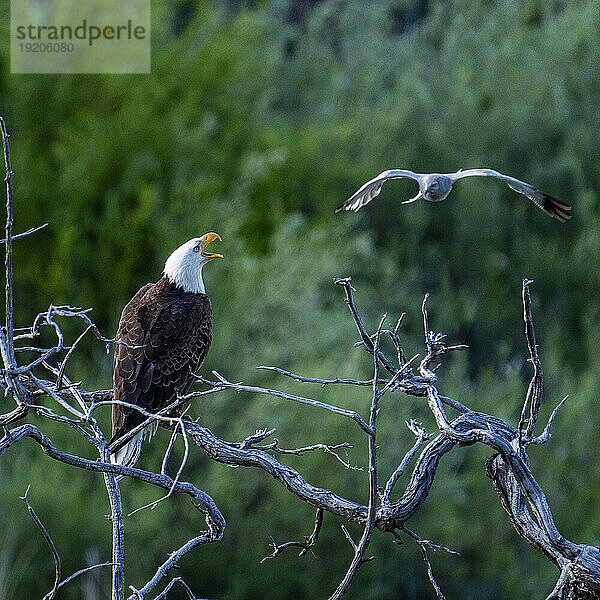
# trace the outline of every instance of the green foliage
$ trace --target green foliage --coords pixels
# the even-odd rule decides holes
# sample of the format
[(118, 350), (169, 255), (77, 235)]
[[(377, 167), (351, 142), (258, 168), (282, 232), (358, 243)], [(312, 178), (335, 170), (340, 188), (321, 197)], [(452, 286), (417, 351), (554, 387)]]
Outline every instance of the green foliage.
[[(254, 368), (263, 363), (311, 375), (369, 377), (371, 360), (353, 347), (356, 334), (333, 277), (353, 275), (360, 311), (371, 330), (385, 311), (393, 319), (407, 311), (403, 334), (409, 354), (423, 351), (419, 306), (425, 292), (432, 293), (429, 306), (432, 327), (471, 347), (441, 370), (442, 392), (516, 423), (530, 372), (525, 357), (520, 300), (521, 278), (532, 277), (536, 328), (546, 377), (545, 418), (565, 393), (572, 397), (558, 416), (551, 443), (531, 450), (532, 467), (548, 494), (560, 529), (573, 540), (598, 544), (599, 447), (596, 391), (600, 383), (596, 337), (600, 292), (595, 262), (600, 252), (598, 131), (600, 127), (599, 6), (594, 0), (562, 2), (380, 0), (370, 3), (264, 1), (255, 4), (170, 1), (153, 5), (152, 75), (10, 75), (7, 50), (0, 51), (0, 106), (10, 128), (18, 231), (48, 220), (50, 227), (15, 246), (17, 324), (24, 325), (52, 302), (94, 307), (93, 317), (107, 335), (114, 331), (122, 306), (141, 285), (158, 277), (167, 254), (188, 238), (212, 230), (222, 234), (224, 261), (210, 263), (204, 276), (214, 309), (215, 340), (202, 372), (217, 369), (229, 378), (287, 389), (366, 412), (369, 392), (301, 387)], [(337, 519), (327, 516), (314, 558), (285, 554), (260, 566), (270, 533), (279, 541), (297, 539), (311, 530), (313, 513), (263, 473), (228, 469), (194, 452), (184, 474), (214, 497), (229, 521), (223, 543), (195, 551), (181, 562), (181, 574), (202, 596), (225, 598), (321, 598), (335, 588), (351, 557)], [(515, 536), (483, 471), (486, 450), (471, 448), (446, 456), (430, 497), (412, 526), (424, 536), (462, 551), (462, 557), (433, 555), (434, 572), (450, 598), (540, 597), (551, 590), (557, 573), (547, 561)], [(106, 497), (99, 477), (51, 464), (33, 443), (23, 442), (0, 461), (0, 500), (16, 520), (0, 524), (0, 575), (8, 565), (14, 576), (0, 587), (6, 599), (42, 596), (51, 586), (53, 565), (48, 551), (18, 498), (31, 483), (30, 500), (54, 537), (69, 572), (81, 567), (92, 550), (109, 557)], [(282, 446), (349, 440), (351, 464), (363, 464), (366, 444), (354, 425), (278, 399), (223, 393), (201, 400), (191, 411), (218, 435), (236, 441), (262, 427), (276, 427)], [(527, 180), (574, 206), (574, 221), (561, 226), (496, 181), (461, 180), (446, 203), (399, 205), (413, 193), (414, 182), (387, 183), (379, 198), (360, 213), (333, 215), (333, 208), (370, 177), (390, 166), (441, 172), (486, 165)], [(127, 544), (144, 552), (128, 556), (131, 585), (144, 581), (167, 553), (203, 526), (196, 512), (177, 498), (126, 520)], [(418, 550), (408, 543), (398, 549), (386, 535), (375, 535), (372, 551), (379, 559), (363, 568), (348, 598), (434, 597)], [(390, 473), (413, 441), (403, 421), (414, 416), (431, 431), (435, 425), (425, 406), (414, 398), (387, 397), (380, 416), (381, 473)], [(329, 455), (288, 458), (310, 481), (365, 501), (366, 473), (347, 471)], [(111, 361), (101, 344), (88, 342), (69, 374), (90, 388), (110, 386)], [(125, 480), (122, 495), (129, 511), (160, 493)], [(44, 422), (40, 425), (61, 448), (90, 453), (67, 432)], [(142, 465), (156, 466), (167, 437), (160, 431), (156, 442), (143, 450)], [(0, 32), (8, 38), (8, 6), (3, 5)], [(62, 597), (81, 597), (75, 583)]]

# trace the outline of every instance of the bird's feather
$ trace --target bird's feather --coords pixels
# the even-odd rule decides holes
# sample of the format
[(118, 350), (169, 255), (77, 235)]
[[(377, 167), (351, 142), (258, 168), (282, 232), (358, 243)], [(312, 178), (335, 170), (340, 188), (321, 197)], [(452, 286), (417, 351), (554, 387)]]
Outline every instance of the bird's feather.
[[(178, 396), (188, 392), (193, 382), (192, 374), (202, 363), (210, 347), (212, 331), (210, 300), (206, 294), (186, 292), (164, 277), (155, 284), (148, 284), (139, 290), (123, 310), (116, 339), (126, 343), (116, 345), (113, 388), (114, 399), (136, 405), (150, 412), (157, 412), (174, 401)], [(113, 404), (113, 442), (145, 420), (140, 411), (117, 404)], [(133, 457), (131, 446), (127, 452), (115, 453), (115, 459)]]
[(484, 168), (478, 169), (470, 169), (462, 171), (449, 175), (454, 181), (467, 177), (478, 176), (483, 176), (494, 177), (504, 181), (511, 189), (523, 195), (532, 201), (539, 207), (552, 217), (562, 222), (571, 218), (570, 212), (571, 206), (565, 204), (553, 197), (527, 183), (510, 176), (501, 173), (492, 169)]
[(344, 210), (350, 210), (357, 211), (369, 202), (379, 194), (384, 183), (390, 179), (396, 179), (408, 177), (417, 181), (419, 180), (420, 175), (408, 170), (396, 169), (392, 169), (383, 172), (373, 179), (366, 183), (342, 204), (336, 208), (335, 213)]

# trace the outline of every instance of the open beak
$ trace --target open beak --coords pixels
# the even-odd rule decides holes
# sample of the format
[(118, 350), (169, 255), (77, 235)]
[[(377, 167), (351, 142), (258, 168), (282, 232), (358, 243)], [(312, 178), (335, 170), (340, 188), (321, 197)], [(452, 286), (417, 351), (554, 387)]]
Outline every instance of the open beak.
[(205, 249), (208, 244), (217, 239), (222, 242), (220, 235), (216, 233), (211, 232), (207, 233), (200, 238), (204, 242), (202, 248), (201, 255), (206, 258), (210, 259), (217, 258), (223, 258), (223, 255), (216, 253), (209, 253), (205, 252)]

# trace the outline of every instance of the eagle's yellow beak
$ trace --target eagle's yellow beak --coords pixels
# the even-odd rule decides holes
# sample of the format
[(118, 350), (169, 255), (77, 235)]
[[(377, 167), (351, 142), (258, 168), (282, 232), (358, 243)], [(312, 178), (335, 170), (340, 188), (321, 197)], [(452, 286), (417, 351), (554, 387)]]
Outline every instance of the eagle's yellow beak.
[(208, 244), (217, 239), (222, 242), (220, 235), (216, 233), (211, 232), (207, 233), (200, 238), (203, 242), (203, 245), (201, 253), (203, 257), (211, 259), (216, 258), (223, 258), (223, 255), (216, 253), (206, 253), (205, 249)]

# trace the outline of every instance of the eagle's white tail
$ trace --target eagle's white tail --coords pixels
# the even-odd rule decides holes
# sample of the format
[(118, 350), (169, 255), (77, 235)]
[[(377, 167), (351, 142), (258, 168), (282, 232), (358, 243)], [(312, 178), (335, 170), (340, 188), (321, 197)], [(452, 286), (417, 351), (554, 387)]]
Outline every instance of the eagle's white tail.
[(134, 466), (140, 454), (144, 431), (142, 430), (124, 445), (117, 449), (115, 453), (110, 455), (110, 459), (111, 463), (126, 466)]
[(154, 421), (147, 425), (129, 441), (118, 449), (115, 453), (110, 455), (110, 459), (111, 463), (120, 465), (133, 467), (139, 458), (143, 439), (150, 440), (158, 428), (158, 422)]

